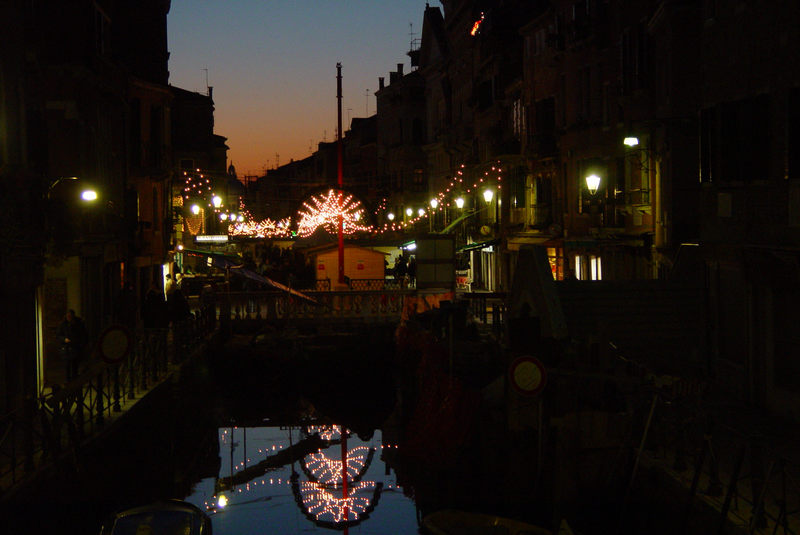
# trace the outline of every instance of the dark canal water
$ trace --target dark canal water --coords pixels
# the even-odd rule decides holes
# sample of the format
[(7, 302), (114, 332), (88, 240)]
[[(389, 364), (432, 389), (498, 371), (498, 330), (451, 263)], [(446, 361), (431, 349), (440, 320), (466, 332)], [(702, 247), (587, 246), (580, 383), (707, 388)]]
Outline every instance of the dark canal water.
[[(477, 359), (474, 367), (462, 370), (457, 381), (448, 372), (447, 358), (412, 358), (421, 352), (393, 346), (392, 332), (370, 330), (351, 337), (336, 332), (326, 336), (274, 332), (262, 339), (241, 337), (190, 362), (174, 378), (140, 401), (101, 437), (66, 458), (19, 493), (0, 510), (0, 534), (98, 534), (103, 521), (117, 511), (174, 498), (188, 501), (208, 512), (216, 535), (334, 533), (406, 535), (421, 533), (419, 520), (441, 508), (490, 513), (556, 529), (561, 518), (568, 517), (574, 534), (705, 533), (703, 525), (689, 531), (676, 529), (685, 506), (684, 490), (671, 490), (642, 471), (625, 511), (625, 529), (621, 529), (619, 492), (597, 492), (560, 508), (552, 498), (554, 488), (566, 486), (607, 464), (608, 455), (590, 465), (571, 465), (550, 448), (537, 470), (535, 433), (509, 433), (507, 420), (518, 415), (493, 399), (502, 399), (501, 379), (489, 351), (470, 341)], [(520, 415), (536, 414), (532, 406), (519, 406)], [(342, 471), (348, 474), (347, 490), (342, 486)]]
[[(214, 534), (323, 533), (348, 532), (418, 534), (417, 509), (410, 487), (401, 487), (391, 461), (397, 456), (396, 385), (389, 357), (378, 350), (367, 360), (360, 358), (345, 362), (332, 358), (298, 360), (290, 348), (233, 346), (201, 359), (139, 403), (103, 437), (43, 475), (2, 509), (0, 533), (99, 533), (103, 520), (116, 511), (174, 497), (196, 504), (211, 516)], [(348, 489), (342, 487), (342, 457), (346, 458)]]

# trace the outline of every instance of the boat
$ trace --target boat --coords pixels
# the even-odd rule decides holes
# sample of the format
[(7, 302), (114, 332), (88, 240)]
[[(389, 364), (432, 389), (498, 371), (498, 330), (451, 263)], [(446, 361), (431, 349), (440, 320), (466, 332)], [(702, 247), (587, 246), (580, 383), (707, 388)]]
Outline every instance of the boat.
[(165, 500), (142, 506), (124, 510), (115, 514), (106, 521), (101, 528), (100, 535), (136, 535), (145, 533), (152, 535), (212, 535), (212, 528), (210, 518), (199, 508), (191, 503), (179, 500)]
[(474, 513), (464, 511), (447, 509), (424, 516), (422, 524), (423, 532), (429, 535), (552, 535), (551, 531), (537, 526), (516, 520), (488, 514)]

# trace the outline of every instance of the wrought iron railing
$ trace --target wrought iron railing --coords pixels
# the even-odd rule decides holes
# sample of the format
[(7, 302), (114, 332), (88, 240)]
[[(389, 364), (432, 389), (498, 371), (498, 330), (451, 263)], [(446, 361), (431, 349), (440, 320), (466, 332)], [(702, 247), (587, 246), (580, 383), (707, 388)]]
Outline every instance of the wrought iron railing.
[(171, 367), (180, 364), (198, 345), (213, 328), (209, 318), (197, 310), (189, 318), (170, 329), (143, 329), (134, 334), (132, 351), (120, 363), (107, 363), (99, 359), (91, 361), (80, 375), (65, 385), (57, 385), (37, 399), (29, 399), (21, 408), (0, 417), (0, 495), (39, 468), (70, 452), (77, 452), (84, 440), (104, 427), (113, 416), (123, 410), (123, 405), (149, 391), (166, 377)]

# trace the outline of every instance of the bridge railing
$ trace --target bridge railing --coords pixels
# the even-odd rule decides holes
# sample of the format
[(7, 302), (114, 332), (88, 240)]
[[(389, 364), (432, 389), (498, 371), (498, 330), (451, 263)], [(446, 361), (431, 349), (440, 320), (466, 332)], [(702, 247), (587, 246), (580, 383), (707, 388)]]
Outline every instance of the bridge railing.
[(228, 313), (231, 320), (267, 320), (305, 318), (347, 318), (367, 320), (380, 320), (399, 319), (402, 313), (404, 295), (414, 292), (405, 290), (369, 290), (365, 291), (312, 291), (304, 292), (311, 300), (277, 291), (253, 292), (233, 292), (221, 295), (219, 301), (220, 322), (225, 321), (225, 317)]

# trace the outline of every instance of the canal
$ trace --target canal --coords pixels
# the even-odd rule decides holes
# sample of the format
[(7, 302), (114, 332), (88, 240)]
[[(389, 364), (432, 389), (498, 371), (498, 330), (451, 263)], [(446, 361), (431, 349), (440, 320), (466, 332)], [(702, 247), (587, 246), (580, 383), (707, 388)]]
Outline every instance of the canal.
[[(200, 506), (211, 517), (214, 534), (319, 533), (336, 532), (418, 534), (417, 510), (411, 489), (401, 487), (391, 461), (397, 454), (396, 382), (392, 372), (390, 339), (365, 359), (363, 354), (341, 361), (343, 354), (323, 349), (301, 355), (282, 338), (254, 343), (251, 337), (243, 337), (185, 366), (180, 374), (148, 395), (106, 433), (37, 478), (3, 507), (0, 533), (99, 533), (102, 522), (117, 511), (175, 497)], [(342, 470), (348, 474), (346, 489), (342, 484)]]
[[(215, 534), (347, 533), (404, 535), (421, 533), (420, 520), (442, 508), (492, 514), (550, 528), (555, 533), (566, 517), (574, 534), (705, 533), (711, 522), (706, 518), (685, 526), (685, 489), (672, 488), (642, 468), (635, 487), (628, 487), (628, 503), (621, 502), (623, 486), (609, 485), (605, 476), (583, 496), (573, 491), (576, 482), (592, 481), (618, 467), (623, 450), (616, 446), (602, 450), (595, 447), (613, 431), (607, 415), (600, 439), (588, 444), (591, 457), (570, 456), (570, 448), (577, 442), (572, 434), (541, 447), (541, 436), (531, 431), (511, 432), (509, 421), (536, 416), (539, 399), (515, 397), (505, 389), (494, 346), (464, 335), (455, 363), (440, 346), (417, 346), (427, 335), (403, 338), (391, 329), (369, 329), (347, 334), (332, 328), (326, 333), (307, 333), (278, 328), (258, 336), (240, 336), (186, 363), (179, 373), (145, 397), (104, 433), (42, 474), (9, 500), (0, 511), (0, 533), (98, 534), (103, 522), (116, 512), (166, 499), (181, 499), (196, 505), (209, 514)], [(550, 397), (560, 391), (592, 396), (592, 391), (555, 378), (548, 385)], [(616, 470), (623, 485), (632, 480), (624, 471)], [(557, 501), (557, 493), (577, 497)], [(503, 403), (510, 396), (517, 404)]]

